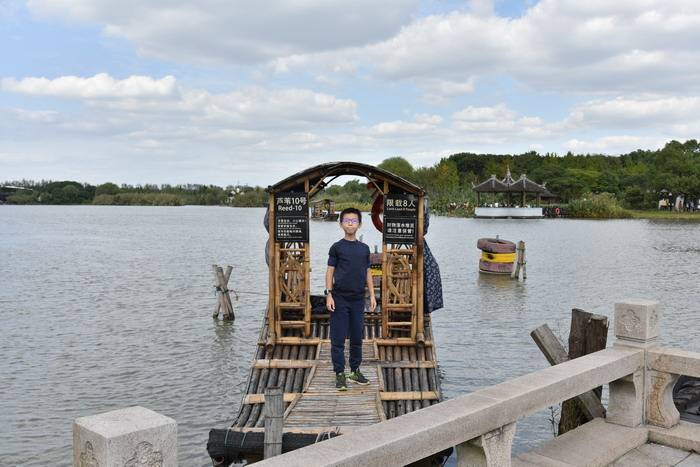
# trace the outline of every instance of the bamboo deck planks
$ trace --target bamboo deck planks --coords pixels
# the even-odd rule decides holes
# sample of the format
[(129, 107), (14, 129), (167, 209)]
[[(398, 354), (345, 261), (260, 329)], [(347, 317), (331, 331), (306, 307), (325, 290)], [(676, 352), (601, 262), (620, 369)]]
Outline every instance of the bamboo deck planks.
[[(301, 336), (303, 330), (288, 328), (282, 330), (283, 335), (277, 337), (274, 346), (269, 347), (267, 319), (263, 324), (255, 356), (252, 361), (246, 394), (242, 401), (238, 416), (231, 429), (244, 432), (257, 432), (264, 426), (264, 390), (271, 385), (279, 385), (283, 390), (285, 432), (316, 434), (332, 431), (344, 432), (401, 415), (439, 402), (440, 395), (437, 363), (433, 357), (430, 322), (425, 323), (425, 345), (419, 345), (409, 337), (381, 338), (381, 319), (367, 319), (364, 334), (362, 371), (371, 383), (365, 387), (348, 381), (349, 391), (338, 392), (335, 387), (335, 377), (332, 367), (327, 317), (313, 317), (310, 337)], [(349, 352), (350, 345), (346, 344), (346, 357)], [(346, 361), (346, 372), (350, 368)]]

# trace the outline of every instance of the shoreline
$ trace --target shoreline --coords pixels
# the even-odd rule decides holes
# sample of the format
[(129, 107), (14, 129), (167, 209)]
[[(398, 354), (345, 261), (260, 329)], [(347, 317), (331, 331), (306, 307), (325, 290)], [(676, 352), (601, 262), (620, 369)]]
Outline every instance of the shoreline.
[[(604, 220), (635, 219), (658, 220), (693, 221), (700, 221), (700, 211), (690, 212), (684, 212), (649, 210), (625, 210), (632, 215), (629, 217), (598, 218), (594, 217), (576, 217), (572, 216), (562, 217), (562, 219), (593, 219)], [(200, 204), (164, 205), (150, 204), (40, 204), (36, 203), (28, 204), (20, 204), (2, 203), (0, 206), (105, 206), (124, 207), (128, 206), (137, 207), (179, 207), (198, 206), (221, 207), (246, 208), (264, 208), (264, 206), (237, 206), (218, 204)], [(453, 213), (437, 211), (432, 211), (431, 214), (436, 216), (456, 218), (473, 218), (473, 213), (461, 215)], [(372, 207), (361, 203), (341, 203), (348, 206), (353, 205), (357, 206), (363, 212), (368, 212)]]

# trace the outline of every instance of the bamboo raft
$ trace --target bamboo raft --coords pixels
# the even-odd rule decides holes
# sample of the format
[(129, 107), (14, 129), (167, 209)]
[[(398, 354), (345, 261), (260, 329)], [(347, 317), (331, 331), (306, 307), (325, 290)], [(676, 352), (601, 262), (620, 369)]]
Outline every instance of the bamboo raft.
[(335, 380), (330, 357), (329, 318), (327, 314), (313, 316), (311, 337), (303, 338), (299, 330), (289, 330), (271, 350), (266, 345), (268, 324), (265, 318), (247, 382), (246, 392), (236, 418), (231, 427), (226, 430), (211, 430), (220, 432), (216, 438), (221, 441), (225, 438), (229, 447), (219, 446), (219, 453), (214, 446), (207, 446), (216, 466), (244, 460), (251, 462), (262, 459), (264, 422), (264, 389), (276, 385), (284, 388), (284, 451), (290, 450), (350, 431), (359, 427), (403, 415), (439, 402), (441, 395), (430, 322), (426, 320), (426, 345), (419, 345), (407, 338), (381, 339), (381, 313), (365, 313), (362, 371), (371, 383), (367, 387), (350, 384), (347, 392), (338, 392), (335, 388)]
[[(359, 428), (412, 412), (439, 402), (441, 395), (430, 315), (423, 312), (423, 254), (424, 192), (418, 187), (392, 174), (373, 167), (355, 163), (337, 163), (318, 166), (289, 178), (268, 189), (270, 196), (267, 225), (271, 240), (268, 245), (270, 296), (247, 381), (246, 390), (234, 422), (229, 428), (211, 430), (207, 449), (215, 467), (242, 461), (253, 462), (263, 458), (265, 435), (265, 391), (274, 387), (282, 388), (284, 405), (282, 439), (275, 441), (285, 452), (343, 434)], [(385, 228), (381, 252), (371, 256), (382, 266), (374, 281), (378, 305), (373, 313), (366, 304), (361, 369), (371, 384), (359, 387), (350, 381), (348, 391), (337, 392), (331, 360), (330, 315), (325, 309), (325, 297), (311, 297), (308, 230), (304, 236), (304, 221), (308, 229), (308, 207), (304, 218), (291, 216), (278, 223), (275, 219), (288, 213), (305, 212), (296, 208), (295, 203), (308, 203), (308, 197), (323, 188), (325, 178), (344, 174), (365, 175), (375, 188), (373, 197), (386, 196), (404, 207), (413, 207), (413, 220), (409, 209), (400, 212), (401, 217), (383, 216), (393, 229), (387, 233)], [(414, 227), (413, 238), (396, 237), (398, 225)], [(425, 460), (439, 462), (450, 453), (444, 452)], [(320, 306), (311, 306), (318, 299)]]

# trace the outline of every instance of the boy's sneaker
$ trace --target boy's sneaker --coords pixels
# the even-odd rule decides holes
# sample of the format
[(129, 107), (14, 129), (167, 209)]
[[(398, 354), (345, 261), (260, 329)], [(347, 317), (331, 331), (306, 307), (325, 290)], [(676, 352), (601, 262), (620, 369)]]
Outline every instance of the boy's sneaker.
[(361, 373), (359, 369), (358, 370), (351, 372), (351, 373), (348, 377), (349, 380), (357, 384), (363, 385), (367, 385), (371, 382)]
[(345, 373), (337, 373), (336, 376), (336, 382), (335, 384), (337, 391), (347, 391), (348, 387), (347, 386)]

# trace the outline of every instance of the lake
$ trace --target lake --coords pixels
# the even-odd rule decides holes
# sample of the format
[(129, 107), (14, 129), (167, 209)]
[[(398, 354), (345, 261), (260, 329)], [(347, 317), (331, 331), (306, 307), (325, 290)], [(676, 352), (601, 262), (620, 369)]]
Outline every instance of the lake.
[[(0, 466), (71, 465), (72, 422), (75, 418), (133, 405), (147, 407), (178, 420), (180, 465), (211, 465), (205, 449), (209, 429), (228, 426), (238, 410), (267, 298), (267, 270), (264, 260), (263, 208), (206, 207), (0, 206)], [(613, 302), (630, 297), (660, 300), (663, 310), (661, 343), (700, 352), (700, 223), (635, 220), (596, 221), (556, 219), (530, 220), (476, 220), (432, 216), (427, 241), (440, 265), (446, 306), (433, 314), (433, 323), (444, 396), (450, 398), (548, 366), (528, 333), (545, 322), (565, 341), (568, 335), (570, 311), (573, 306), (612, 317)], [(478, 274), (477, 238), (499, 236), (511, 241), (526, 241), (528, 279), (520, 282)], [(322, 293), (328, 247), (342, 235), (336, 223), (311, 222), (312, 293)], [(215, 301), (211, 264), (234, 266), (229, 286), (239, 292), (234, 324), (211, 319)], [(514, 450), (521, 451), (551, 436), (548, 410), (519, 421)], [(361, 232), (370, 248), (380, 244), (380, 235), (367, 219)]]

